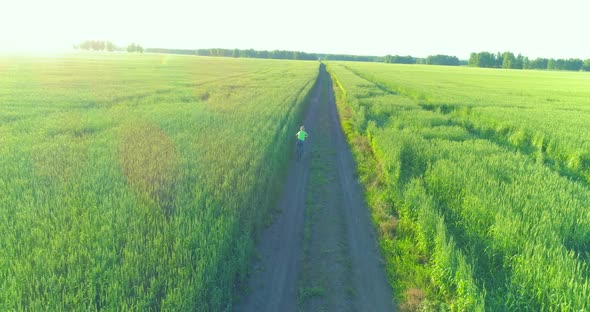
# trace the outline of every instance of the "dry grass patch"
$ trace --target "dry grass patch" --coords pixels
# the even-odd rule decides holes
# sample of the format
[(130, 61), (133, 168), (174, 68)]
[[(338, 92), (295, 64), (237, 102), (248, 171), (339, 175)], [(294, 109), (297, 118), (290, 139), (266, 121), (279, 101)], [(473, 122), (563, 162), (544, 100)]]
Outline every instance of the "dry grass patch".
[(405, 292), (406, 298), (406, 302), (400, 306), (400, 311), (407, 312), (413, 311), (417, 311), (421, 310), (422, 303), (426, 297), (425, 293), (422, 289), (414, 288), (410, 288)]
[(174, 142), (158, 126), (151, 124), (136, 124), (123, 129), (122, 136), (119, 147), (119, 160), (124, 174), (129, 184), (140, 196), (144, 196), (158, 203), (164, 210), (167, 216), (173, 213), (173, 196), (177, 173), (178, 156)]

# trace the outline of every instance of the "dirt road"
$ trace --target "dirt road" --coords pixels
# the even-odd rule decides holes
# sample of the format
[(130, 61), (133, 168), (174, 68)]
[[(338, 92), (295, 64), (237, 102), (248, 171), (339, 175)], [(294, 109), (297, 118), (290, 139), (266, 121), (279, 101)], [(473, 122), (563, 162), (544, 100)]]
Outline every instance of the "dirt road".
[(305, 124), (310, 133), (303, 160), (291, 163), (279, 205), (279, 212), (271, 226), (264, 231), (257, 247), (259, 258), (254, 266), (245, 297), (237, 304), (236, 311), (394, 311), (391, 288), (388, 284), (368, 211), (364, 203), (361, 190), (355, 178), (355, 164), (341, 129), (334, 100), (330, 77), (322, 68), (321, 80), (316, 89), (305, 118)]

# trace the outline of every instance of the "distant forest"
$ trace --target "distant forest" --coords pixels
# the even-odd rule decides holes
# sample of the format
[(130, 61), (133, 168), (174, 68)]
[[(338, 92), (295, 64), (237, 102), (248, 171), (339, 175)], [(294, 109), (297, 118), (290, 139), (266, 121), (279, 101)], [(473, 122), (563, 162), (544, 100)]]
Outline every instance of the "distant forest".
[(409, 56), (390, 55), (382, 56), (365, 56), (338, 54), (309, 53), (297, 51), (276, 50), (272, 51), (247, 49), (223, 49), (219, 48), (205, 49), (189, 49), (143, 48), (137, 44), (133, 43), (124, 48), (115, 46), (111, 41), (88, 40), (73, 46), (77, 49), (101, 51), (117, 51), (177, 54), (222, 57), (305, 60), (355, 61), (360, 62), (379, 62), (399, 64), (416, 64), (458, 66), (466, 66), (488, 68), (523, 69), (555, 70), (570, 71), (590, 71), (590, 59), (583, 60), (574, 58), (564, 59), (555, 59), (541, 58), (531, 59), (520, 54), (515, 56), (512, 52), (496, 53), (485, 52), (471, 53), (469, 60), (460, 60), (456, 56), (442, 55), (432, 55), (425, 58), (420, 58)]
[(530, 59), (519, 54), (516, 56), (510, 52), (499, 53), (495, 54), (487, 52), (481, 52), (479, 53), (471, 53), (468, 65), (474, 67), (495, 68), (518, 69), (537, 69), (554, 70), (577, 71), (590, 71), (590, 59), (584, 60), (572, 58), (566, 59), (552, 59), (542, 58)]
[(580, 59), (553, 59), (541, 58), (533, 59), (520, 55), (515, 56), (512, 52), (496, 53), (483, 52), (477, 53), (471, 53), (469, 60), (460, 60), (456, 56), (442, 55), (432, 55), (425, 58), (420, 58), (409, 56), (390, 55), (382, 56), (363, 56), (339, 54), (305, 53), (307, 52), (277, 50), (271, 51), (247, 49), (219, 49), (221, 48), (191, 50), (186, 49), (147, 48), (144, 52), (153, 53), (165, 53), (206, 56), (244, 58), (290, 59), (295, 60), (321, 60), (344, 61), (373, 62), (381, 62), (399, 64), (416, 64), (477, 67), (492, 68), (525, 69), (584, 71), (590, 71), (590, 58), (584, 61)]
[(146, 48), (145, 52), (150, 53), (166, 53), (192, 55), (221, 57), (248, 58), (282, 59), (301, 60), (337, 60), (348, 61), (371, 62), (384, 62), (384, 57), (374, 56), (363, 56), (336, 54), (329, 54), (309, 53), (297, 51), (274, 50), (273, 51), (246, 49), (218, 49), (220, 48), (191, 50), (185, 49)]
[(245, 58), (289, 59), (296, 60), (320, 60), (343, 61), (372, 62), (383, 62), (388, 63), (411, 64), (447, 65), (452, 66), (467, 65), (467, 61), (460, 61), (456, 56), (438, 55), (430, 56), (426, 58), (417, 58), (410, 56), (387, 55), (385, 56), (364, 56), (340, 54), (309, 53), (297, 51), (276, 50), (272, 51), (247, 49), (248, 50), (238, 49), (219, 49), (221, 48), (191, 50), (185, 49), (147, 48), (144, 52), (151, 53), (164, 53), (207, 56)]
[(139, 44), (133, 43), (130, 44), (126, 47), (120, 47), (116, 45), (110, 41), (96, 40), (87, 40), (77, 44), (73, 45), (73, 48), (77, 50), (98, 51), (118, 52), (125, 51), (132, 53), (143, 53), (144, 49)]

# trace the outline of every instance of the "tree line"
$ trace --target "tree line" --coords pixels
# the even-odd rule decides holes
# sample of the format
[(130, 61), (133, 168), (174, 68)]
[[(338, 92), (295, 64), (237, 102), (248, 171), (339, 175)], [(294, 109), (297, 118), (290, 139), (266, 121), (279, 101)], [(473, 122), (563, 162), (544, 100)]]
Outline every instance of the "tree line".
[(198, 49), (195, 54), (202, 56), (220, 56), (229, 57), (252, 58), (284, 59), (301, 60), (336, 60), (349, 61), (372, 62), (380, 61), (380, 57), (374, 56), (362, 56), (337, 54), (308, 53), (299, 51), (277, 50), (267, 51), (269, 50), (239, 49)]
[(584, 60), (572, 58), (568, 59), (554, 59), (542, 58), (530, 59), (520, 54), (515, 56), (512, 52), (496, 53), (485, 52), (471, 53), (469, 60), (461, 60), (455, 56), (438, 54), (429, 56), (425, 58), (419, 58), (411, 56), (390, 55), (382, 56), (364, 56), (340, 54), (309, 53), (298, 51), (277, 50), (231, 49), (214, 48), (208, 49), (188, 49), (144, 48), (134, 43), (128, 45), (126, 49), (120, 48), (109, 41), (102, 41), (90, 40), (74, 46), (78, 49), (101, 51), (119, 51), (157, 53), (162, 53), (192, 55), (222, 57), (279, 59), (306, 60), (354, 61), (361, 62), (381, 62), (399, 64), (416, 64), (458, 66), (466, 66), (489, 68), (524, 69), (562, 70), (573, 71), (590, 71), (590, 59)]
[(436, 65), (455, 66), (466, 65), (466, 62), (460, 60), (455, 56), (443, 55), (440, 54), (436, 55), (431, 55), (425, 58), (418, 58), (410, 56), (388, 55), (384, 56), (383, 62), (387, 63), (408, 64), (419, 64)]
[(536, 69), (549, 70), (582, 71), (590, 71), (590, 58), (584, 61), (576, 58), (562, 59), (556, 59), (540, 58), (530, 59), (527, 57), (520, 54), (516, 56), (511, 52), (497, 53), (496, 54), (488, 52), (480, 52), (478, 53), (471, 53), (469, 58), (468, 65), (473, 67), (494, 68), (519, 69)]
[(76, 49), (84, 50), (101, 51), (108, 51), (110, 52), (115, 51), (120, 49), (111, 42), (112, 41), (92, 40), (87, 40), (85, 41), (84, 41), (79, 44), (74, 45), (75, 50)]
[(139, 44), (133, 43), (132, 43), (126, 48), (127, 52), (132, 53), (143, 53), (144, 51), (143, 46), (142, 48)]
[(117, 46), (111, 41), (95, 40), (87, 40), (73, 46), (76, 50), (98, 51), (106, 51), (110, 52), (119, 51), (126, 51), (130, 53), (143, 53), (144, 51), (143, 47), (136, 43), (129, 44), (126, 48)]
[(224, 49), (197, 49), (197, 55), (206, 56), (229, 56), (230, 52), (232, 57), (259, 58), (282, 59), (305, 60), (317, 60), (348, 61), (371, 62), (377, 62), (381, 60), (381, 58), (376, 56), (363, 56), (339, 54), (309, 53), (298, 51), (276, 50), (271, 51), (263, 50), (257, 50), (249, 49), (245, 50), (237, 49), (230, 50)]
[[(379, 56), (365, 56), (340, 54), (309, 53), (297, 51), (276, 50), (272, 51), (248, 49), (247, 50), (235, 49), (196, 49), (194, 54), (203, 56), (238, 57), (245, 58), (259, 58), (282, 59), (305, 60), (320, 60), (343, 61), (372, 62), (398, 63), (403, 64), (418, 64), (458, 66), (468, 64), (464, 61), (460, 61), (456, 56), (440, 55), (429, 56), (426, 58), (416, 58), (411, 56), (387, 55), (383, 57)], [(147, 52), (188, 54), (192, 54), (193, 50), (159, 49), (146, 49)]]
[(267, 50), (241, 49), (223, 49), (219, 48), (205, 49), (199, 49), (195, 50), (189, 49), (177, 49), (155, 48), (147, 48), (144, 52), (153, 53), (165, 53), (191, 55), (223, 57), (246, 58), (284, 59), (301, 60), (321, 60), (371, 62), (382, 62), (384, 57), (372, 56), (363, 56), (339, 54), (309, 53), (298, 51), (276, 50), (271, 51)]
[(425, 58), (418, 58), (410, 56), (389, 55), (383, 56), (365, 56), (341, 54), (309, 53), (297, 51), (277, 50), (269, 51), (265, 50), (243, 49), (223, 49), (219, 48), (191, 50), (193, 49), (176, 49), (154, 48), (147, 48), (145, 51), (149, 53), (164, 53), (205, 56), (243, 58), (291, 59), (296, 60), (320, 60), (343, 61), (372, 62), (379, 62), (405, 64), (415, 64), (444, 65), (453, 66), (466, 65), (468, 62), (459, 60), (456, 56), (440, 55), (432, 55)]

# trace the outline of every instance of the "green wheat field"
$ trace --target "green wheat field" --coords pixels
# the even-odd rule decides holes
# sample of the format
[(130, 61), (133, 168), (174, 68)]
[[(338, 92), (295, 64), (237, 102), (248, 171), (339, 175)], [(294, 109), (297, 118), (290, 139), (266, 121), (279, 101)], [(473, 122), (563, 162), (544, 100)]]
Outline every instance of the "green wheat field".
[[(150, 54), (140, 55), (85, 53), (56, 57), (0, 56), (0, 310), (132, 310), (229, 311), (245, 282), (258, 234), (269, 221), (291, 156), (293, 135), (298, 129), (319, 73), (318, 61), (261, 60)], [(590, 309), (590, 73), (343, 62), (327, 62), (343, 127), (356, 158), (396, 301), (406, 310), (459, 311), (586, 311)]]
[(290, 153), (292, 133), (298, 128), (305, 100), (317, 77), (318, 62), (296, 62), (151, 55), (119, 55), (83, 54), (58, 58), (1, 58), (0, 64), (0, 310), (170, 310), (220, 311), (230, 307), (236, 288), (244, 279), (253, 250), (254, 238), (273, 205), (273, 195), (280, 185)]
[(357, 159), (371, 159), (373, 166), (360, 165), (374, 219), (381, 231), (381, 246), (388, 263), (387, 270), (396, 295), (411, 309), (412, 302), (427, 297), (421, 307), (432, 310), (473, 311), (587, 311), (590, 307), (590, 74), (577, 72), (520, 71), (430, 66), (369, 64), (336, 62), (327, 64), (333, 78), (340, 109), (346, 120), (344, 129), (357, 143)]

